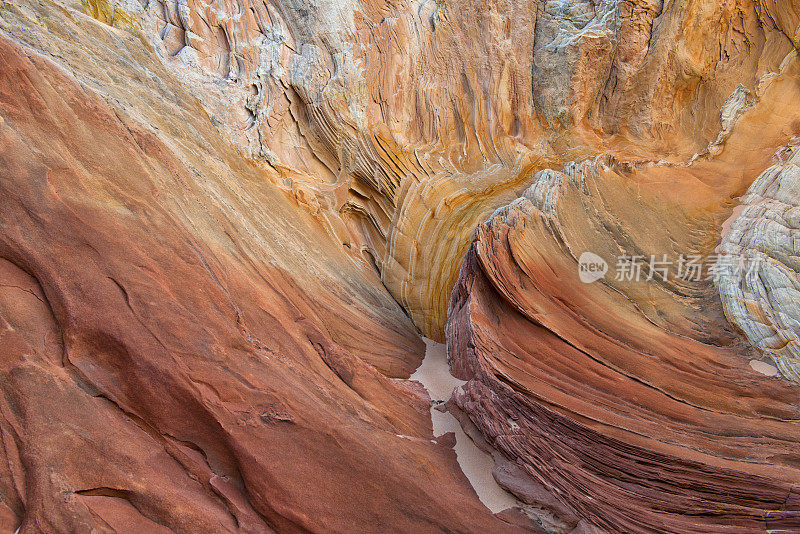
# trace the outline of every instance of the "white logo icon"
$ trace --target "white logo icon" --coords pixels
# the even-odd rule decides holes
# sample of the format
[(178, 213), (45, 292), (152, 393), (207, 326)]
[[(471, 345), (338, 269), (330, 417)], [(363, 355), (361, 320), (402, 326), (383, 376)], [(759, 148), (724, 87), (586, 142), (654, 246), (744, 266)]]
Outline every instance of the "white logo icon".
[(588, 284), (603, 279), (608, 271), (608, 264), (602, 257), (590, 252), (584, 252), (579, 259), (579, 275), (581, 282)]

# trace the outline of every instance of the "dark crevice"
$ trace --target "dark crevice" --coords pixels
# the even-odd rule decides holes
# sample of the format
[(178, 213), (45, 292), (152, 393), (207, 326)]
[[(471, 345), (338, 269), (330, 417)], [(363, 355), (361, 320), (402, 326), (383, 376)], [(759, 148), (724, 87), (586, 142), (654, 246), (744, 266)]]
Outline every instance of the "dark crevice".
[(118, 489), (107, 487), (99, 487), (83, 490), (78, 490), (73, 493), (86, 496), (100, 496), (117, 498), (130, 501), (133, 495), (131, 491), (122, 489)]

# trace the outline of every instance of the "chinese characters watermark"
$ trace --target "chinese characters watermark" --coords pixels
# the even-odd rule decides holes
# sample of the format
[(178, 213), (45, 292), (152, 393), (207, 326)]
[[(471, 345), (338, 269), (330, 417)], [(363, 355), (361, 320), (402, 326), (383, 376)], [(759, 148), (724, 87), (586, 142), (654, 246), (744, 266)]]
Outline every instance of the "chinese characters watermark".
[[(743, 276), (750, 277), (759, 271), (762, 257), (755, 257), (745, 260), (741, 255), (713, 254), (706, 256), (681, 254), (677, 258), (662, 254), (649, 256), (639, 255), (622, 255), (615, 258), (613, 277), (614, 281), (629, 282), (652, 281), (667, 281), (671, 279), (690, 281), (712, 280), (717, 283), (725, 276), (738, 277)], [(585, 251), (579, 258), (578, 274), (581, 281), (588, 284), (605, 278), (609, 271), (609, 264), (599, 255)]]

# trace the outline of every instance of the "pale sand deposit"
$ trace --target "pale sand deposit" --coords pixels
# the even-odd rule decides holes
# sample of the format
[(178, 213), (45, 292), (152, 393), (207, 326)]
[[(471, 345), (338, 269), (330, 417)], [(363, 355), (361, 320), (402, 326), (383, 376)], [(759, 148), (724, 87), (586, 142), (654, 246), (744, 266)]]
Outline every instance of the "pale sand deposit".
[[(455, 451), (459, 465), (484, 505), (495, 513), (520, 504), (512, 495), (501, 488), (493, 478), (492, 473), (494, 462), (491, 456), (479, 449), (469, 437), (465, 434), (457, 420), (449, 413), (442, 413), (432, 405), (431, 412), (434, 436), (439, 437), (451, 431), (456, 435)], [(433, 401), (447, 401), (455, 388), (462, 386), (465, 382), (453, 377), (450, 372), (445, 345), (423, 337), (426, 344), (426, 355), (421, 365), (410, 378), (423, 384)]]

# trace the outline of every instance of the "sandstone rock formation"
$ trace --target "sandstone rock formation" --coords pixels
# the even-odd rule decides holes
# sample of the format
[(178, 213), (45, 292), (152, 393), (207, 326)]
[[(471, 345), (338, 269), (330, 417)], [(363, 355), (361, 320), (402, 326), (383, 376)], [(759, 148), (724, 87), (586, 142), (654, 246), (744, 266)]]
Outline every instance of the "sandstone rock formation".
[(723, 238), (721, 252), (726, 260), (719, 282), (721, 298), (730, 321), (740, 329), (752, 345), (757, 348), (774, 362), (783, 376), (800, 383), (800, 311), (797, 306), (800, 287), (797, 274), (800, 268), (797, 262), (798, 203), (800, 199), (797, 147), (791, 145), (777, 155), (779, 162), (768, 169), (755, 181), (742, 200), (742, 205)]
[[(798, 384), (797, 141), (800, 136), (800, 8), (790, 0), (413, 0), (0, 0), (0, 469), (0, 522), (8, 532), (447, 532), (752, 532), (800, 530), (800, 388)], [(494, 515), (481, 503), (455, 460), (452, 436), (433, 436), (426, 393), (409, 378), (424, 356), (420, 333), (447, 343), (455, 375), (468, 382), (447, 403), (468, 434), (496, 458), (495, 478), (520, 500), (520, 506)], [(715, 256), (717, 265), (697, 278), (654, 276), (660, 260)], [(580, 281), (579, 260), (586, 252), (609, 263), (609, 273), (592, 284)], [(640, 259), (641, 278), (613, 276), (619, 257)]]
[[(615, 247), (633, 247), (632, 236), (616, 233), (620, 228), (599, 205), (608, 202), (646, 209), (646, 203), (623, 203), (638, 192), (614, 187), (614, 169), (564, 176), (551, 187), (561, 188), (550, 210), (537, 197), (525, 197), (505, 208), (479, 229), (451, 301), (448, 338), (458, 376), (470, 382), (453, 399), (493, 445), (564, 500), (579, 515), (614, 532), (715, 532), (727, 528), (737, 532), (754, 532), (786, 525), (797, 527), (800, 517), (793, 491), (798, 478), (795, 450), (797, 446), (798, 389), (791, 383), (765, 377), (752, 370), (724, 324), (720, 307), (703, 288), (682, 288), (644, 281), (583, 284), (578, 279), (577, 259), (571, 253), (590, 245), (602, 255)], [(640, 223), (659, 214), (638, 213)], [(719, 332), (719, 338), (707, 339), (709, 331)], [(671, 229), (668, 240), (681, 237)]]

